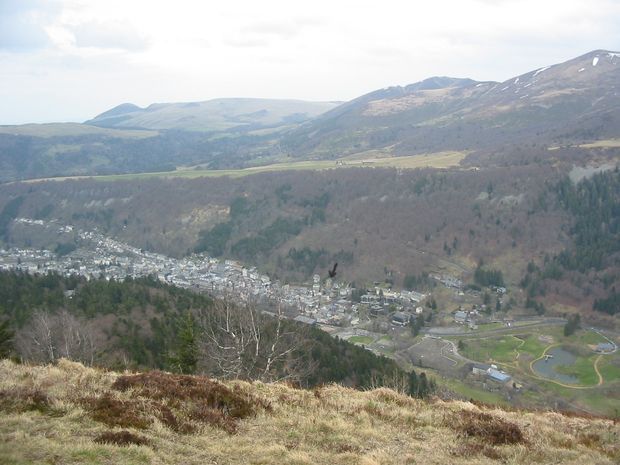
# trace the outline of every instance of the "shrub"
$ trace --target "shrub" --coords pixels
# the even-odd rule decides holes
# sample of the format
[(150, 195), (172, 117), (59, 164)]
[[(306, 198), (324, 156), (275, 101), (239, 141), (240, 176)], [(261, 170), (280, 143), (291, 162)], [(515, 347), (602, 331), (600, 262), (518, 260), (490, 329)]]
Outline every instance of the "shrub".
[(98, 436), (94, 440), (94, 442), (102, 444), (113, 444), (121, 446), (127, 446), (131, 444), (138, 445), (149, 445), (148, 439), (130, 432), (124, 430), (117, 432), (111, 431), (107, 431)]
[(0, 411), (11, 412), (38, 411), (42, 413), (47, 413), (50, 409), (50, 400), (46, 393), (38, 389), (30, 388), (15, 388), (11, 389), (0, 390)]
[(518, 425), (504, 420), (486, 413), (465, 410), (460, 412), (451, 422), (455, 430), (467, 437), (472, 437), (482, 439), (493, 445), (524, 443), (525, 440), (521, 430)]

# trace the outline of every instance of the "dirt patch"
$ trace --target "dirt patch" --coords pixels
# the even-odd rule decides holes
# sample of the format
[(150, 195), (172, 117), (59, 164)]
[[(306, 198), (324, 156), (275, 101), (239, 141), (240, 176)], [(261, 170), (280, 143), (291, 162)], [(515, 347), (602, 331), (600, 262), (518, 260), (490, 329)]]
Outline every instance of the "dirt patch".
[[(432, 368), (442, 372), (450, 372), (454, 370), (457, 365), (455, 362), (456, 359), (452, 353), (446, 351), (450, 347), (445, 340), (429, 338), (426, 338), (408, 349), (407, 354), (411, 363), (422, 368)], [(449, 354), (448, 356), (444, 354)]]

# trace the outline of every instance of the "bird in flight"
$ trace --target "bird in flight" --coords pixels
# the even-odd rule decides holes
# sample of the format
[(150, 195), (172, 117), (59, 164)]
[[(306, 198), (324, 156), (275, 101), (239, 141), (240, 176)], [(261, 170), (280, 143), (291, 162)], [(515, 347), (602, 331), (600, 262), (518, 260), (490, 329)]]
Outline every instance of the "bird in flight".
[(334, 265), (332, 270), (328, 270), (328, 273), (330, 278), (334, 278), (336, 275), (336, 269), (338, 264), (337, 261)]

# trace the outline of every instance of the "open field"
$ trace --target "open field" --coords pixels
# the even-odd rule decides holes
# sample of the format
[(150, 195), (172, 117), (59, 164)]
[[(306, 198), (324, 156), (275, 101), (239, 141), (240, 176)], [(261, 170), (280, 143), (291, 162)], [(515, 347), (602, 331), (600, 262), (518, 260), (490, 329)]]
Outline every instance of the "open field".
[(367, 336), (353, 336), (348, 339), (348, 342), (350, 342), (354, 344), (360, 344), (367, 345), (373, 342), (374, 338)]
[(524, 345), (525, 340), (516, 337), (512, 335), (499, 336), (501, 337), (473, 339), (464, 342), (464, 348), (459, 352), (464, 356), (470, 359), (483, 362), (491, 362), (512, 363), (518, 358), (519, 354), (518, 349)]
[(431, 154), (401, 157), (381, 158), (342, 161), (338, 160), (318, 160), (276, 163), (268, 165), (239, 169), (212, 170), (204, 169), (179, 169), (175, 171), (113, 175), (91, 176), (75, 176), (37, 179), (30, 180), (28, 182), (54, 180), (61, 181), (73, 179), (82, 179), (87, 178), (104, 181), (156, 178), (182, 178), (189, 179), (203, 177), (226, 177), (237, 178), (265, 172), (294, 171), (338, 169), (343, 169), (355, 167), (372, 168), (391, 168), (406, 169), (429, 168), (445, 168), (457, 166), (466, 155), (464, 152), (443, 152)]

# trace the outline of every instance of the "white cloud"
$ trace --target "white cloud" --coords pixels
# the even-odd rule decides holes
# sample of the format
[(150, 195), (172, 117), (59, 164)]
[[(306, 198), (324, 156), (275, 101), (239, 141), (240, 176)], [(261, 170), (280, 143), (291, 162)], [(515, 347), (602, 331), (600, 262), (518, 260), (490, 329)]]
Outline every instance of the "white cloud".
[(145, 36), (132, 29), (131, 24), (125, 21), (109, 22), (90, 21), (76, 25), (71, 30), (75, 38), (75, 44), (78, 48), (83, 47), (91, 47), (103, 49), (117, 49), (135, 52), (144, 50), (148, 48), (149, 42)]
[(0, 100), (9, 99), (15, 105), (0, 107), (0, 123), (75, 117), (86, 118), (126, 100), (145, 105), (157, 101), (187, 101), (223, 97), (260, 97), (343, 100), (389, 85), (405, 85), (437, 74), (486, 80), (501, 80), (599, 48), (620, 49), (620, 2), (609, 0), (436, 0), (429, 2), (385, 0), (381, 2), (360, 0), (297, 2), (280, 0), (211, 2), (183, 0), (168, 2), (137, 0), (68, 0), (49, 2), (0, 0), (0, 73)]
[(0, 50), (20, 53), (24, 53), (43, 48), (49, 45), (49, 37), (45, 29), (54, 19), (60, 10), (58, 2), (46, 2), (35, 0), (3, 0), (0, 4)]

